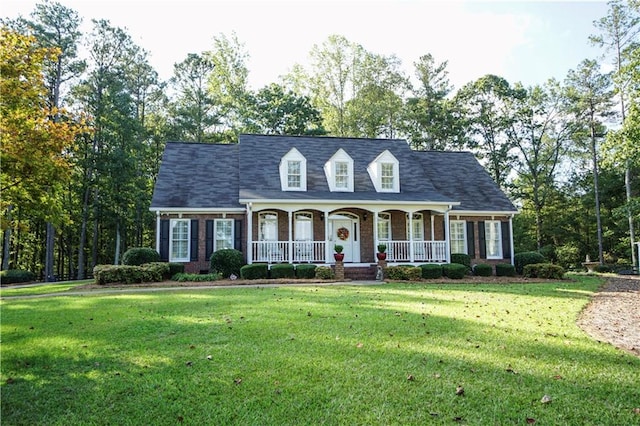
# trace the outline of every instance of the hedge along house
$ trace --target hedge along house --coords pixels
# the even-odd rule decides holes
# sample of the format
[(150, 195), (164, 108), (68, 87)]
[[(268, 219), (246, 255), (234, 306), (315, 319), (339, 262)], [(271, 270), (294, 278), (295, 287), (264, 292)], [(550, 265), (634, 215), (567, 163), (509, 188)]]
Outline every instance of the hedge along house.
[(378, 243), (387, 245), (387, 263), (449, 263), (451, 253), (468, 253), (474, 263), (512, 263), (513, 247), (512, 217), (518, 211), (470, 152), (412, 151), (405, 140), (252, 135), (240, 135), (238, 145), (167, 142), (150, 208), (157, 216), (157, 248), (163, 260), (186, 263), (185, 270), (192, 272), (208, 270), (210, 254), (219, 249), (234, 248), (243, 252), (246, 262), (334, 264), (334, 245), (343, 245), (345, 273), (349, 277), (349, 267), (369, 268), (375, 264)]

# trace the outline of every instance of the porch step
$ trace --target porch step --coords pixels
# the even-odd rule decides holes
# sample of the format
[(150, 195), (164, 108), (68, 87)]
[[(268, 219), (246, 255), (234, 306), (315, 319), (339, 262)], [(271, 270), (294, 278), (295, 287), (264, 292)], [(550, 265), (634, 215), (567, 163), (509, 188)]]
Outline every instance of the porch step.
[(365, 280), (374, 280), (376, 277), (377, 268), (376, 265), (371, 265), (369, 266), (347, 267), (344, 268), (345, 279), (356, 280), (354, 281)]

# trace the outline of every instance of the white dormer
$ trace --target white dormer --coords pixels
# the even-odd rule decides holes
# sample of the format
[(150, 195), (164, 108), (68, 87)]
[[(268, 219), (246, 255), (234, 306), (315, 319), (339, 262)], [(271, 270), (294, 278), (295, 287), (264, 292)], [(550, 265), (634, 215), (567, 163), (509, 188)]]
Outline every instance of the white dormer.
[(324, 168), (329, 188), (331, 192), (354, 192), (354, 163), (352, 158), (341, 147), (325, 164)]
[(377, 192), (391, 192), (396, 193), (400, 192), (399, 171), (399, 163), (395, 156), (390, 151), (385, 150), (372, 162), (368, 165), (367, 169), (371, 179)]
[(289, 152), (282, 157), (279, 168), (282, 191), (307, 191), (307, 166), (306, 159), (296, 148), (292, 148)]

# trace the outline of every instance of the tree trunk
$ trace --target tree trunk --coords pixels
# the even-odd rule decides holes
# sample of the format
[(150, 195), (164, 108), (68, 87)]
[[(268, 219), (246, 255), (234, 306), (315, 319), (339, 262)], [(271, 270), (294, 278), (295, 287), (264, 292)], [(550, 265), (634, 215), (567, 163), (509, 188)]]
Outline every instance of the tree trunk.
[(46, 239), (45, 262), (45, 274), (44, 272), (46, 282), (51, 282), (55, 281), (54, 272), (54, 260), (55, 238), (55, 228), (51, 222), (46, 222)]
[[(627, 213), (629, 228), (632, 263), (634, 266), (638, 264), (636, 255), (635, 238), (634, 222), (632, 213), (631, 208), (627, 208)], [(628, 204), (632, 201), (631, 178), (631, 171), (630, 160), (627, 160), (625, 170), (625, 180), (626, 200)]]
[(593, 165), (595, 202), (595, 206), (597, 225), (598, 250), (599, 260), (600, 264), (604, 264), (603, 248), (602, 231), (600, 207), (599, 195), (598, 172), (598, 167), (596, 145), (596, 141), (595, 130), (592, 124), (591, 129), (591, 145)]
[(116, 235), (115, 250), (114, 261), (114, 265), (118, 265), (120, 261), (120, 250), (121, 238), (120, 227), (120, 223), (118, 220), (116, 223)]
[(10, 249), (11, 243), (10, 245), (11, 235), (11, 213), (13, 209), (13, 205), (9, 205), (7, 209), (7, 220), (8, 224), (7, 228), (3, 233), (3, 243), (2, 266), (1, 270), (8, 270), (10, 262)]

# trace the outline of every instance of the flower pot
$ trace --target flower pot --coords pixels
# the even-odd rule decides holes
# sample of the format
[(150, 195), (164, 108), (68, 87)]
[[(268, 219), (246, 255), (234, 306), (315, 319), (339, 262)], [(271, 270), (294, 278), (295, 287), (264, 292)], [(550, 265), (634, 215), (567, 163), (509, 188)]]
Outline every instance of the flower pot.
[(377, 253), (376, 255), (378, 260), (386, 260), (387, 254), (385, 253)]
[(344, 253), (334, 253), (334, 259), (337, 261), (343, 261), (344, 257)]

